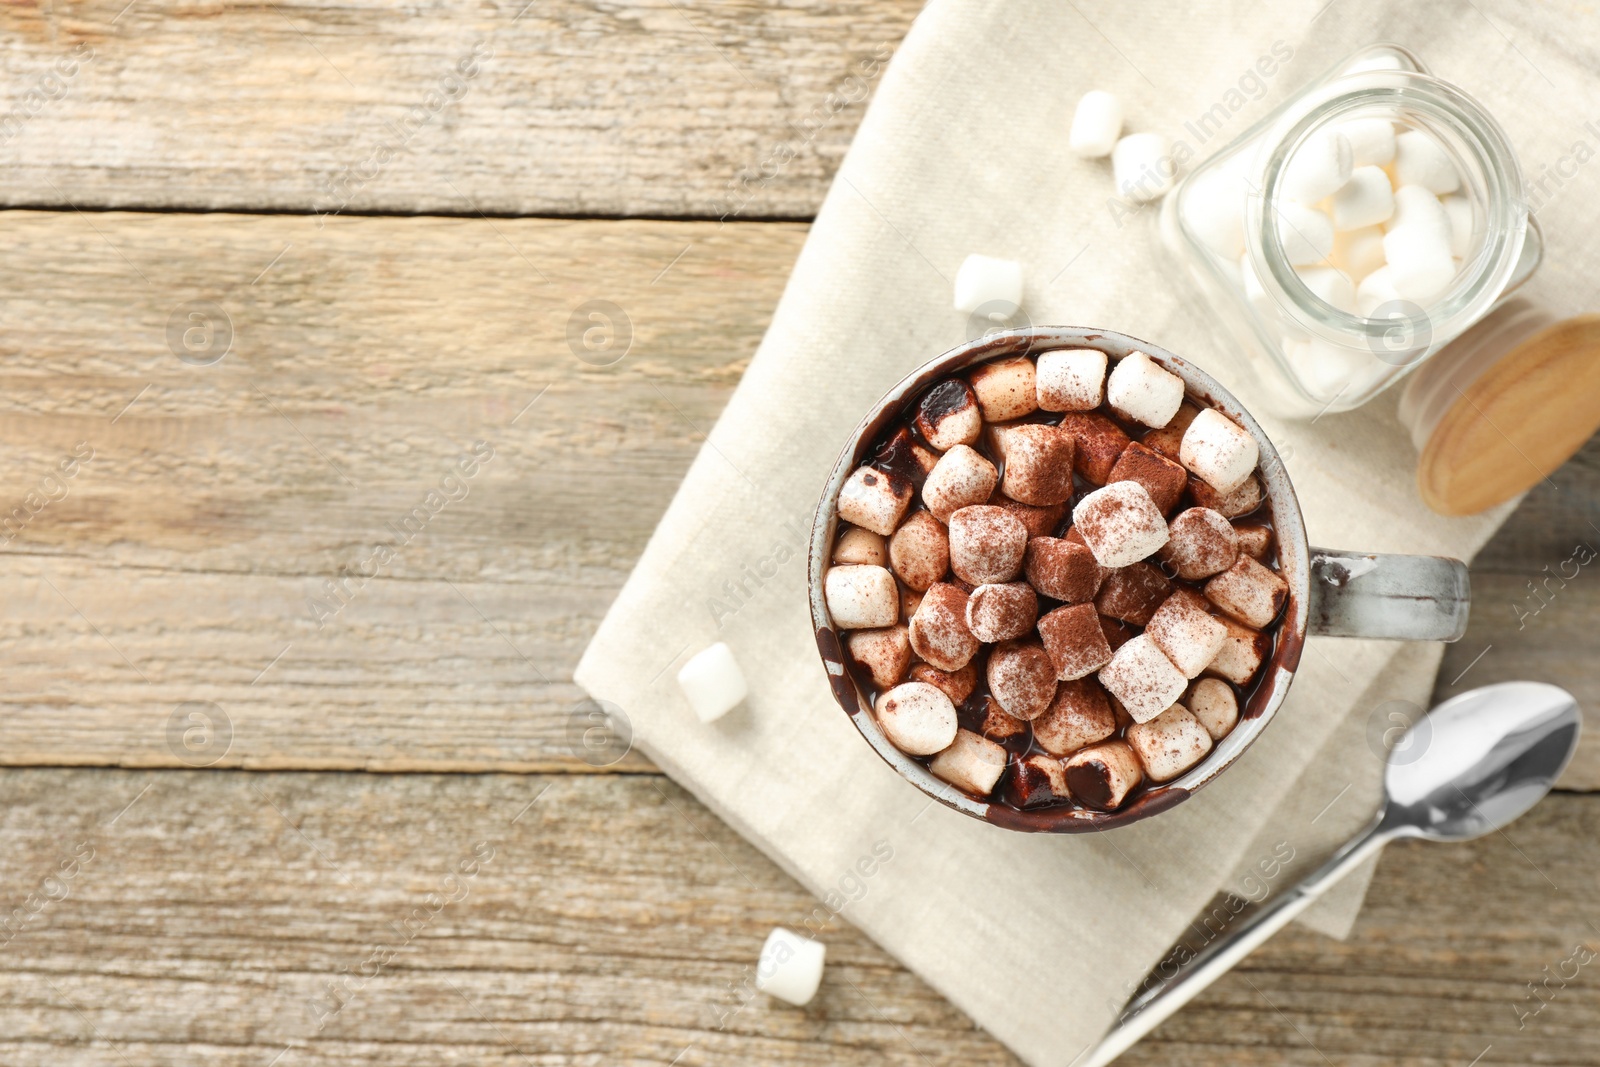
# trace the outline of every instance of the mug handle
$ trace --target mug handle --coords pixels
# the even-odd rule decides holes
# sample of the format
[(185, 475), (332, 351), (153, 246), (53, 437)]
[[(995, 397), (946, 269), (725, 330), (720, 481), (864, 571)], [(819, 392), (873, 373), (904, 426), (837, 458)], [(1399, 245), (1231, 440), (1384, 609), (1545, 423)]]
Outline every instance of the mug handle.
[(1465, 563), (1446, 557), (1361, 553), (1312, 547), (1308, 631), (1314, 635), (1386, 639), (1455, 642), (1466, 632), (1470, 606), (1470, 580)]

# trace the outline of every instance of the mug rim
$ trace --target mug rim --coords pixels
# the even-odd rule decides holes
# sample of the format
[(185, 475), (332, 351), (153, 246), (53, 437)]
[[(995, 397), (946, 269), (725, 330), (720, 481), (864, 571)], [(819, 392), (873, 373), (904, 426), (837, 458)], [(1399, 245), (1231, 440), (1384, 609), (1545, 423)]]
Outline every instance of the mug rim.
[[(873, 405), (849, 436), (831, 471), (814, 515), (808, 557), (808, 595), (818, 648), (835, 700), (878, 755), (905, 779), (945, 806), (998, 826), (1025, 832), (1074, 833), (1093, 832), (1131, 824), (1177, 805), (1229, 768), (1263, 731), (1282, 704), (1299, 662), (1309, 623), (1310, 548), (1298, 501), (1279, 455), (1260, 425), (1231, 393), (1205, 371), (1161, 347), (1120, 332), (1090, 327), (1035, 326), (993, 333), (948, 350), (905, 375)], [(1256, 475), (1262, 483), (1277, 544), (1279, 571), (1290, 588), (1270, 658), (1242, 705), (1238, 724), (1198, 765), (1173, 780), (1153, 785), (1127, 806), (1111, 813), (1063, 806), (1020, 811), (997, 801), (980, 800), (934, 776), (927, 767), (889, 743), (849, 669), (840, 636), (827, 611), (823, 575), (829, 566), (838, 523), (837, 500), (844, 481), (861, 464), (880, 433), (934, 382), (981, 362), (1007, 356), (1032, 355), (1063, 348), (1096, 348), (1116, 362), (1137, 350), (1184, 380), (1186, 397), (1217, 410), (1249, 431), (1257, 443), (1260, 455)]]

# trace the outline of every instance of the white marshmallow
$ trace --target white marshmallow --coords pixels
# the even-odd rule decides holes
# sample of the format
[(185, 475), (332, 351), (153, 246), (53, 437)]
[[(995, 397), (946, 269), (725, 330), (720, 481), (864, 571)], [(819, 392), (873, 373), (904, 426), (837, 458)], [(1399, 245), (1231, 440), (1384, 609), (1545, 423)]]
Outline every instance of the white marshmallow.
[(1123, 124), (1123, 108), (1117, 96), (1102, 90), (1092, 90), (1083, 96), (1076, 107), (1069, 135), (1069, 148), (1075, 155), (1086, 158), (1101, 158), (1111, 153), (1118, 140)]
[(1269, 625), (1283, 607), (1287, 599), (1288, 585), (1281, 576), (1249, 556), (1242, 554), (1232, 567), (1209, 580), (1204, 587), (1206, 597), (1227, 615), (1248, 626), (1260, 629)]
[(1331, 218), (1322, 212), (1290, 200), (1277, 204), (1278, 233), (1286, 256), (1293, 266), (1309, 265), (1323, 262), (1332, 253), (1335, 231)]
[(1451, 250), (1453, 257), (1465, 258), (1471, 249), (1474, 226), (1474, 212), (1472, 202), (1467, 197), (1458, 195), (1442, 197), (1440, 201), (1446, 212), (1451, 226)]
[(1244, 483), (1255, 469), (1259, 458), (1258, 444), (1250, 433), (1216, 410), (1206, 407), (1200, 411), (1185, 432), (1180, 444), (1180, 460), (1184, 466), (1225, 496)]
[(1396, 139), (1394, 162), (1397, 181), (1402, 185), (1419, 184), (1436, 194), (1455, 192), (1461, 185), (1460, 176), (1445, 149), (1431, 134), (1421, 130), (1411, 129), (1399, 134)]
[(1183, 703), (1207, 731), (1214, 741), (1223, 739), (1234, 727), (1239, 719), (1239, 712), (1237, 698), (1232, 688), (1225, 682), (1216, 678), (1203, 678), (1193, 684)]
[(1343, 271), (1357, 283), (1386, 263), (1382, 245), (1383, 231), (1378, 225), (1337, 232), (1333, 251), (1330, 257), (1331, 264)]
[(1385, 165), (1392, 161), (1395, 152), (1396, 138), (1393, 124), (1388, 118), (1356, 118), (1339, 124), (1337, 128), (1346, 138), (1351, 146), (1353, 165), (1357, 168), (1368, 165)]
[[(1295, 342), (1285, 348), (1285, 355), (1290, 368), (1307, 391), (1318, 401), (1330, 401), (1347, 388), (1360, 372), (1364, 362), (1362, 353), (1347, 349), (1318, 337)], [(1364, 361), (1370, 364), (1371, 357), (1368, 353)]]
[(1008, 763), (1008, 752), (1003, 746), (974, 732), (963, 729), (958, 731), (952, 744), (933, 758), (927, 766), (934, 775), (968, 792), (985, 797), (991, 793)]
[(1244, 249), (1244, 214), (1247, 197), (1247, 190), (1240, 176), (1230, 167), (1203, 171), (1186, 185), (1181, 204), (1184, 222), (1195, 235), (1218, 255), (1231, 261), (1238, 259)]
[(1044, 352), (1038, 357), (1036, 367), (1036, 391), (1039, 408), (1048, 411), (1089, 411), (1097, 408), (1103, 397), (1108, 361), (1106, 353), (1095, 349), (1068, 349)]
[(824, 591), (828, 611), (836, 627), (845, 630), (886, 627), (896, 624), (899, 614), (899, 593), (893, 576), (887, 568), (865, 565), (837, 565), (829, 568), (825, 574)]
[(1420, 185), (1401, 185), (1394, 193), (1394, 212), (1384, 225), (1386, 232), (1405, 227), (1416, 227), (1444, 237), (1448, 240), (1451, 235), (1451, 224), (1449, 215), (1440, 201), (1432, 192)]
[(1247, 251), (1240, 260), (1239, 265), (1243, 291), (1250, 306), (1263, 318), (1270, 322), (1276, 320), (1279, 315), (1278, 307), (1274, 300), (1266, 293)]
[(940, 522), (948, 522), (951, 515), (960, 508), (986, 502), (999, 482), (999, 472), (989, 460), (968, 445), (957, 445), (943, 454), (924, 482), (922, 497), (929, 510)]
[(1331, 201), (1331, 215), (1336, 230), (1351, 230), (1380, 223), (1390, 218), (1394, 210), (1393, 190), (1386, 172), (1380, 166), (1368, 165), (1353, 170), (1349, 181), (1334, 194)]
[(1102, 685), (1121, 702), (1135, 722), (1146, 722), (1155, 718), (1177, 701), (1187, 686), (1187, 678), (1170, 661), (1150, 637), (1141, 633), (1126, 642), (1116, 650), (1110, 663), (1096, 675)]
[(1022, 268), (1020, 262), (971, 253), (962, 263), (957, 273), (954, 286), (954, 308), (969, 315), (985, 305), (996, 305), (991, 309), (1006, 316), (1012, 314), (1021, 306), (1023, 286)]
[(1272, 646), (1271, 637), (1226, 617), (1220, 620), (1228, 632), (1222, 647), (1206, 669), (1241, 686), (1247, 685), (1254, 676)]
[(1189, 679), (1198, 676), (1216, 655), (1227, 635), (1226, 628), (1208, 613), (1201, 598), (1186, 589), (1167, 598), (1151, 617), (1145, 631), (1171, 662)]
[(1106, 382), (1107, 401), (1116, 412), (1126, 417), (1157, 429), (1165, 426), (1178, 411), (1184, 397), (1184, 384), (1181, 378), (1162, 368), (1145, 353), (1136, 351), (1122, 358), (1111, 371)]
[(1175, 703), (1152, 720), (1133, 724), (1127, 731), (1127, 742), (1134, 749), (1150, 778), (1158, 783), (1174, 778), (1198, 764), (1212, 749), (1212, 737), (1196, 717), (1180, 704)]
[(849, 476), (841, 488), (838, 501), (838, 511), (840, 518), (847, 522), (885, 536), (893, 533), (909, 503), (914, 489), (911, 483), (869, 466), (861, 466)]
[(825, 959), (825, 946), (820, 942), (802, 937), (784, 928), (773, 928), (762, 948), (756, 972), (756, 989), (796, 1006), (804, 1006), (814, 997), (822, 977)]
[(886, 542), (882, 535), (857, 527), (849, 527), (841, 535), (835, 546), (832, 563), (883, 565), (887, 562)]
[(718, 642), (702, 650), (687, 661), (677, 674), (678, 684), (701, 722), (708, 723), (717, 720), (744, 700), (748, 694), (747, 682), (728, 644)]
[(1350, 178), (1354, 164), (1352, 147), (1348, 139), (1336, 129), (1324, 129), (1312, 133), (1295, 151), (1286, 163), (1280, 190), (1291, 199), (1307, 204), (1313, 203), (1339, 190)]
[(1100, 565), (1109, 568), (1123, 567), (1142, 560), (1162, 548), (1169, 540), (1168, 524), (1143, 485), (1133, 480), (1111, 483), (1084, 496), (1073, 509), (1073, 523)]
[(1113, 171), (1117, 190), (1123, 197), (1140, 202), (1158, 199), (1172, 187), (1176, 173), (1176, 165), (1169, 155), (1168, 142), (1164, 136), (1153, 133), (1135, 133), (1122, 138), (1116, 144), (1112, 152)]
[(1325, 266), (1297, 268), (1297, 273), (1304, 284), (1318, 299), (1342, 311), (1353, 314), (1356, 308), (1356, 290), (1351, 278), (1341, 270)]
[(1455, 263), (1451, 256), (1448, 229), (1442, 233), (1421, 225), (1404, 225), (1391, 230), (1384, 236), (1384, 247), (1392, 286), (1402, 299), (1420, 304), (1430, 301), (1447, 289), (1456, 272)]
[(944, 750), (955, 740), (958, 728), (957, 712), (948, 695), (928, 682), (907, 682), (896, 686), (880, 696), (875, 709), (878, 722), (888, 740), (902, 751), (915, 756), (933, 755)]
[(1373, 271), (1362, 280), (1357, 289), (1357, 309), (1363, 317), (1372, 318), (1376, 309), (1385, 304), (1398, 301), (1402, 299), (1393, 282), (1391, 269), (1386, 265)]

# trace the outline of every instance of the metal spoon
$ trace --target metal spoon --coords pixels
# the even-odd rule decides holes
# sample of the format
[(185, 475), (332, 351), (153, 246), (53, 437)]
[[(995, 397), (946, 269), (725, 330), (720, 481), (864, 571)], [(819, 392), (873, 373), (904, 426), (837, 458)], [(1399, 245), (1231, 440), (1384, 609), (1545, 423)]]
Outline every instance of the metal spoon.
[(1475, 689), (1444, 702), (1413, 724), (1390, 753), (1385, 775), (1386, 805), (1371, 825), (1338, 850), (1321, 868), (1240, 922), (1228, 935), (1204, 947), (1179, 974), (1148, 989), (1127, 1004), (1116, 1028), (1099, 1044), (1083, 1067), (1104, 1067), (1291, 921), (1347, 873), (1393, 838), (1417, 837), (1435, 841), (1466, 841), (1499, 829), (1524, 814), (1547, 794), (1573, 755), (1579, 737), (1581, 716), (1574, 697), (1556, 686), (1532, 682), (1508, 682)]

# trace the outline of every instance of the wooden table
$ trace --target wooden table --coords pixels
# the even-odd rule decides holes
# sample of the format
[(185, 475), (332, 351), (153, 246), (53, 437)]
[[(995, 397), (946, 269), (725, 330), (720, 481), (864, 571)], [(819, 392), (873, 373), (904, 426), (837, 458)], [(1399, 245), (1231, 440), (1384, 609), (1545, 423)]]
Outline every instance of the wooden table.
[[(9, 471), (0, 501), (5, 693), (0, 725), (0, 902), (0, 1060), (8, 1064), (172, 1063), (919, 1064), (1015, 1062), (999, 1045), (841, 920), (827, 931), (830, 981), (805, 1011), (743, 993), (765, 931), (811, 911), (808, 895), (635, 753), (603, 769), (576, 757), (571, 669), (753, 351), (863, 105), (812, 119), (856, 60), (899, 42), (918, 6), (912, 1), (612, 5), (585, 0), (384, 5), (93, 2), (5, 7), (5, 234), (0, 431)], [(1578, 945), (1600, 946), (1590, 895), (1600, 872), (1600, 745), (1588, 746), (1555, 796), (1508, 832), (1465, 847), (1394, 846), (1349, 943), (1289, 930), (1129, 1055), (1130, 1064), (1575, 1064), (1600, 1062), (1594, 968), (1566, 963)], [(1518, 625), (1528, 586), (1583, 542), (1598, 544), (1595, 448), (1536, 490), (1477, 563), (1474, 629), (1446, 658), (1439, 691), (1522, 675), (1565, 683), (1591, 706), (1600, 690), (1590, 664), (1600, 588), (1585, 572)], [(596, 299), (624, 308), (633, 346), (610, 368), (581, 363), (567, 339), (574, 308)], [(746, 181), (784, 140), (803, 147), (770, 181)], [(740, 188), (752, 199), (726, 224), (717, 221)]]

